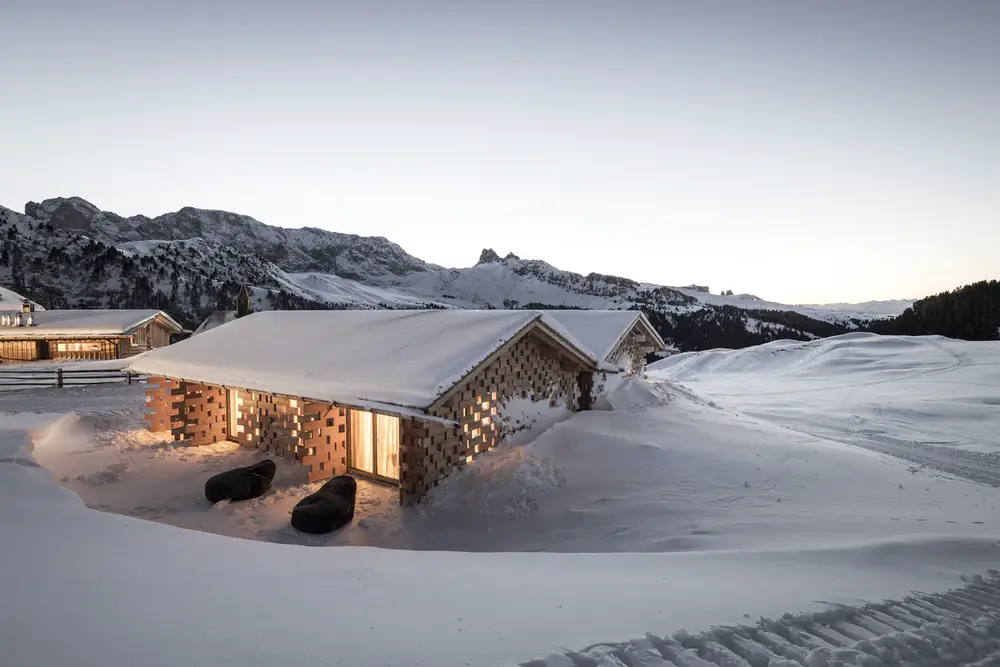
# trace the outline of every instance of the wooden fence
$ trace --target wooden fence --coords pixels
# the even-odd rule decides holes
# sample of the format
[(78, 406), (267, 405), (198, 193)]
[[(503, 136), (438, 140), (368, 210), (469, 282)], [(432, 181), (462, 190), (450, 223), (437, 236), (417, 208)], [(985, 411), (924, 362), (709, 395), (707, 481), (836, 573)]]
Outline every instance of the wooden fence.
[(140, 375), (121, 369), (46, 368), (42, 369), (6, 369), (0, 368), (0, 389), (12, 388), (53, 387), (58, 388), (96, 384), (117, 383), (125, 383), (129, 384), (145, 382), (146, 376)]

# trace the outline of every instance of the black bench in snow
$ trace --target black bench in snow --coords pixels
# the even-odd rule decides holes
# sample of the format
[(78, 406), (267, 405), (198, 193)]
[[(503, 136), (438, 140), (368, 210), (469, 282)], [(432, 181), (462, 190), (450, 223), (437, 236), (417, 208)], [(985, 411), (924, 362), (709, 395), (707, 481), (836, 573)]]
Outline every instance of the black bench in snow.
[(215, 475), (207, 480), (205, 487), (205, 496), (210, 502), (215, 503), (224, 500), (238, 501), (252, 499), (263, 495), (271, 485), (276, 471), (276, 463), (270, 459), (265, 459), (253, 465), (234, 469)]
[(292, 510), (291, 523), (294, 528), (304, 533), (317, 534), (329, 533), (343, 526), (352, 520), (354, 513), (357, 484), (354, 478), (348, 475), (340, 475), (328, 481), (317, 491), (299, 502)]

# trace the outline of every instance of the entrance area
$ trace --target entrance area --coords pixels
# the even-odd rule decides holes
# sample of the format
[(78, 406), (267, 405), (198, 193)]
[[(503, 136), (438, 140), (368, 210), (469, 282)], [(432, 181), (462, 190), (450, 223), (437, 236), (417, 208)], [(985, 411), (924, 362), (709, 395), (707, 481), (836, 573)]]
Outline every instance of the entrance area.
[(351, 409), (349, 415), (348, 443), (349, 447), (349, 466), (353, 470), (387, 480), (399, 481), (399, 461), (400, 421), (398, 417), (378, 414), (367, 411)]

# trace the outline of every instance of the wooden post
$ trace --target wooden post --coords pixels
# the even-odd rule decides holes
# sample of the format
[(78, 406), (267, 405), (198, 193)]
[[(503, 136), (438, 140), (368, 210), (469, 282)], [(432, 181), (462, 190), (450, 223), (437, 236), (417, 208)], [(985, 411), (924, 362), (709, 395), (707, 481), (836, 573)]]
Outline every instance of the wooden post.
[(132, 385), (132, 375), (130, 371), (126, 371), (127, 381), (128, 385)]
[(63, 375), (63, 368), (56, 368), (56, 380), (57, 388), (63, 388), (64, 384)]

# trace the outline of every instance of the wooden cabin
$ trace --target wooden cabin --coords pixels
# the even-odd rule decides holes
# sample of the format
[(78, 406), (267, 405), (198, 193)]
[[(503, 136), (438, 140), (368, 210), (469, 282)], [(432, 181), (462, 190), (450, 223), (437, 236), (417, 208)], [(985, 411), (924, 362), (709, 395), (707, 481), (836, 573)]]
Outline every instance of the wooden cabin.
[(402, 310), (269, 311), (239, 318), (138, 359), (130, 369), (150, 376), (147, 403), (150, 430), (171, 432), (175, 440), (198, 446), (228, 440), (302, 463), (307, 481), (317, 481), (348, 472), (398, 486), (401, 504), (419, 499), (446, 474), (494, 447), (513, 426), (506, 409), (516, 405), (517, 414), (560, 406), (573, 410), (588, 408), (595, 372), (617, 372), (615, 368), (597, 360), (554, 319), (538, 311)]
[(37, 310), (31, 302), (25, 302), (19, 311), (0, 311), (0, 363), (16, 363), (56, 359), (115, 359), (131, 357), (142, 352), (170, 345), (172, 335), (182, 332), (182, 327), (165, 313), (157, 310)]

